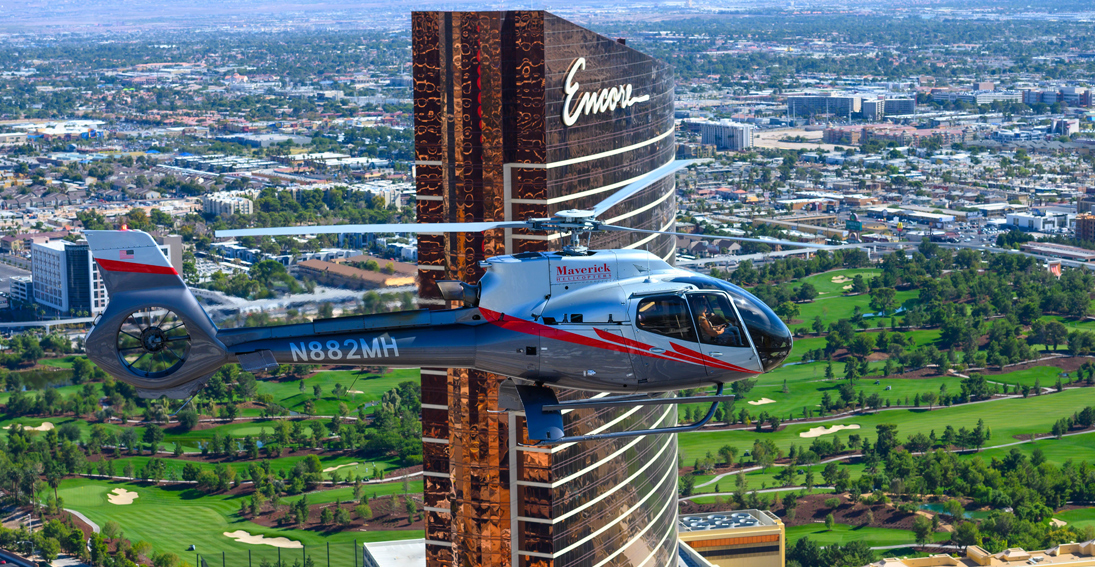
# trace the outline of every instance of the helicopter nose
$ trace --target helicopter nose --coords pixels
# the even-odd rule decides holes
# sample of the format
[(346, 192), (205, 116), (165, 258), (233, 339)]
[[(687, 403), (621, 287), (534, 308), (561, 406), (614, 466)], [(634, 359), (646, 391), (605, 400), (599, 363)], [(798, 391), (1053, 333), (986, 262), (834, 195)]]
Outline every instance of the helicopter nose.
[(735, 296), (738, 309), (749, 332), (757, 351), (764, 372), (771, 371), (780, 365), (790, 353), (793, 345), (792, 335), (789, 329), (767, 305), (751, 294), (739, 288), (730, 293)]

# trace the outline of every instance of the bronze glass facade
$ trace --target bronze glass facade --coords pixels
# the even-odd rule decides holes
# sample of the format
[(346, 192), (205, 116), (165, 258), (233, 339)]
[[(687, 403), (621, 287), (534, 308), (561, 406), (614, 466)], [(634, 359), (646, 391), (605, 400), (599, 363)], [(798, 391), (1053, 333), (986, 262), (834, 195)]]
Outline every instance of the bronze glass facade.
[[(636, 178), (673, 160), (673, 77), (669, 66), (614, 41), (542, 11), (506, 12), (415, 12), (412, 17), (418, 222), (464, 222), (548, 217), (564, 209), (589, 208)], [(460, 369), (422, 369), (427, 558), (428, 565), (534, 566), (657, 566), (671, 563), (676, 543), (676, 436), (655, 436), (539, 448), (521, 447), (523, 419), (498, 409), (498, 387), (504, 377)], [(499, 254), (556, 249), (562, 246), (559, 236), (514, 230), (419, 236), (419, 296), (426, 304), (446, 308), (433, 281), (439, 279), (475, 281), (482, 275), (477, 261)], [(676, 210), (672, 177), (652, 185), (603, 214), (600, 219), (637, 228), (672, 229)], [(675, 406), (575, 411), (566, 416), (569, 431), (639, 429), (676, 424)], [(644, 248), (672, 261), (673, 237), (627, 233), (595, 234), (591, 245), (603, 248)], [(566, 392), (565, 397), (585, 397), (592, 393)]]

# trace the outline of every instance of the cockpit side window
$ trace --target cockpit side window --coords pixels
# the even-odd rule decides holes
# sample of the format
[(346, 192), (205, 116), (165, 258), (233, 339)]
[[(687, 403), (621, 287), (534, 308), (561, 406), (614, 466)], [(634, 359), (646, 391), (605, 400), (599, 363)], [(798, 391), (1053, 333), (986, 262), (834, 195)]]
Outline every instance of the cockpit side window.
[(691, 342), (697, 342), (696, 334), (687, 305), (683, 298), (675, 296), (662, 296), (643, 299), (638, 305), (636, 326), (642, 330), (680, 340)]
[(732, 305), (725, 295), (714, 293), (690, 293), (687, 298), (695, 318), (700, 342), (714, 345), (732, 347), (748, 347), (742, 327)]

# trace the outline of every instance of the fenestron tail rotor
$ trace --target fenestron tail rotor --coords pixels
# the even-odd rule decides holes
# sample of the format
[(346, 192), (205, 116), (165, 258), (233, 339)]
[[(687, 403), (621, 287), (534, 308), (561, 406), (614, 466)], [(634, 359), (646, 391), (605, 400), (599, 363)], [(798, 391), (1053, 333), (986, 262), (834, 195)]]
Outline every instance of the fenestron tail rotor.
[(129, 314), (119, 328), (117, 338), (117, 349), (120, 360), (127, 370), (138, 376), (149, 378), (158, 378), (166, 376), (179, 369), (190, 355), (191, 337), (184, 321), (173, 311), (164, 307), (154, 306), (140, 309)]

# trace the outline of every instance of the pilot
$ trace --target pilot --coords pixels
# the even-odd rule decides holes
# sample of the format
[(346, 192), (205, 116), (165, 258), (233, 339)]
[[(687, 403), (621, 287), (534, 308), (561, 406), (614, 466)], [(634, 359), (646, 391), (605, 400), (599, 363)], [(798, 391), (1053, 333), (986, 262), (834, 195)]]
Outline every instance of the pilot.
[(708, 337), (712, 339), (717, 339), (723, 335), (728, 327), (728, 323), (716, 324), (713, 322), (716, 316), (709, 305), (704, 305), (698, 317), (698, 324), (702, 332)]

